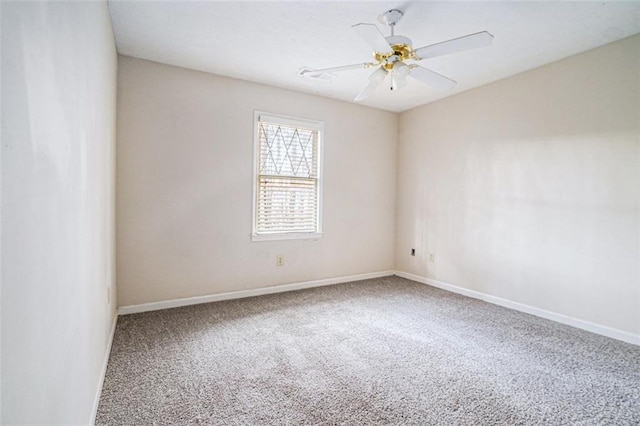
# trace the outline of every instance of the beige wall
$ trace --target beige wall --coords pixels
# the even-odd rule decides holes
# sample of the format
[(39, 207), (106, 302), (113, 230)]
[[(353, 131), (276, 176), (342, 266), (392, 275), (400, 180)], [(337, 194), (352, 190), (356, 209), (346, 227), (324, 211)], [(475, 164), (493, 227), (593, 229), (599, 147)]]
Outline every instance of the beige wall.
[[(119, 305), (126, 305), (394, 269), (394, 222), (397, 269), (637, 334), (640, 327), (640, 35), (399, 115), (379, 111), (341, 102), (124, 57), (119, 68), (118, 261)], [(1, 423), (86, 423), (90, 420), (115, 307), (113, 225), (116, 55), (106, 3), (2, 3), (2, 195)], [(325, 121), (326, 133), (324, 172), (324, 237), (317, 241), (251, 242), (252, 120), (255, 109)], [(276, 255), (285, 255), (285, 267), (276, 267)], [(428, 253), (435, 253), (435, 263), (426, 262)]]
[(99, 385), (115, 307), (113, 236), (116, 66), (117, 60), (107, 3), (2, 2), (2, 278), (2, 366), (2, 424), (88, 424), (91, 420), (94, 401)]
[[(396, 269), (640, 335), (640, 35), (401, 114), (399, 128)], [(435, 253), (435, 263), (427, 262), (427, 253)], [(409, 255), (411, 247), (418, 249), (416, 258)]]
[[(394, 269), (395, 178), (397, 115), (338, 101), (126, 57), (120, 57), (118, 92), (117, 241), (119, 306), (211, 294)], [(324, 236), (318, 241), (309, 240), (254, 242), (250, 240), (252, 218), (253, 122), (254, 110), (320, 120), (325, 122), (323, 220)], [(284, 267), (276, 267), (276, 255), (284, 255)]]

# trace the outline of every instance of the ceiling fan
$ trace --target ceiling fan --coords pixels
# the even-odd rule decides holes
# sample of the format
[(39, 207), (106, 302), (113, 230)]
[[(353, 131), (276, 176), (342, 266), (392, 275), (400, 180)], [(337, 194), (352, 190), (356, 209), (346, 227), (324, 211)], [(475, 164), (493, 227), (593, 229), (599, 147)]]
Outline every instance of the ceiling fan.
[(392, 76), (390, 90), (397, 90), (404, 86), (408, 76), (439, 90), (447, 90), (453, 88), (458, 82), (414, 63), (406, 64), (408, 60), (417, 61), (490, 45), (493, 39), (493, 35), (486, 31), (476, 33), (419, 48), (413, 49), (412, 42), (409, 38), (395, 34), (394, 28), (404, 14), (401, 10), (391, 9), (380, 15), (379, 20), (390, 27), (390, 36), (385, 37), (375, 24), (359, 23), (351, 27), (373, 48), (374, 62), (370, 62), (336, 67), (316, 70), (304, 69), (298, 74), (302, 76), (319, 76), (324, 74), (363, 68), (375, 68), (369, 79), (367, 86), (355, 97), (354, 101), (361, 101), (369, 97), (388, 75)]

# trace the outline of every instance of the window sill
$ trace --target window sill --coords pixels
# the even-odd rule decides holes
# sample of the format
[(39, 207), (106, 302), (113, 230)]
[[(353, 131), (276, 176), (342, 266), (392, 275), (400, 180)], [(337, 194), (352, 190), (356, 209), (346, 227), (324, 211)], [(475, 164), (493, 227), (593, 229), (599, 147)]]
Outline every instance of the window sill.
[(317, 240), (322, 237), (323, 234), (321, 233), (285, 233), (263, 234), (252, 234), (250, 239), (254, 242), (265, 241), (288, 240)]

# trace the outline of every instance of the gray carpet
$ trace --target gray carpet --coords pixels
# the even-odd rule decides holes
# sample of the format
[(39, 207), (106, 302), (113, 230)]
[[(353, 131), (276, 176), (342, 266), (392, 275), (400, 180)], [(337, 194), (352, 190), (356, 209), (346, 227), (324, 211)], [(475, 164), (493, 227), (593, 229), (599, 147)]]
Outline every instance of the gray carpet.
[(234, 424), (251, 425), (296, 424), (327, 425), (339, 424), (502, 425), (533, 424), (640, 424), (640, 351), (639, 347), (395, 277), (389, 277), (301, 291), (124, 316), (119, 318), (97, 417), (97, 424)]

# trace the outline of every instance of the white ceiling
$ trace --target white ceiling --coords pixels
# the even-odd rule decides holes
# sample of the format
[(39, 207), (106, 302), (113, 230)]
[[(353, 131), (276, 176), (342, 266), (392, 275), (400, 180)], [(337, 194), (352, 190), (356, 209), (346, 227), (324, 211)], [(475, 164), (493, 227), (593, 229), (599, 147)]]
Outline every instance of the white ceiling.
[[(331, 82), (314, 81), (296, 75), (301, 67), (323, 68), (371, 61), (371, 50), (350, 26), (357, 23), (378, 23), (377, 16), (389, 8), (399, 8), (406, 13), (396, 27), (396, 33), (413, 39), (414, 48), (485, 30), (495, 35), (493, 46), (422, 61), (421, 65), (459, 81), (455, 89), (445, 92), (439, 92), (411, 79), (403, 90), (392, 92), (382, 85), (363, 105), (399, 112), (579, 53), (640, 32), (640, 1), (538, 2), (409, 2), (387, 1), (366, 2), (288, 1), (124, 1), (110, 0), (109, 4), (119, 53), (163, 63), (349, 101), (366, 85), (370, 69), (354, 70), (337, 74)], [(384, 34), (388, 35), (387, 27), (379, 25)]]

